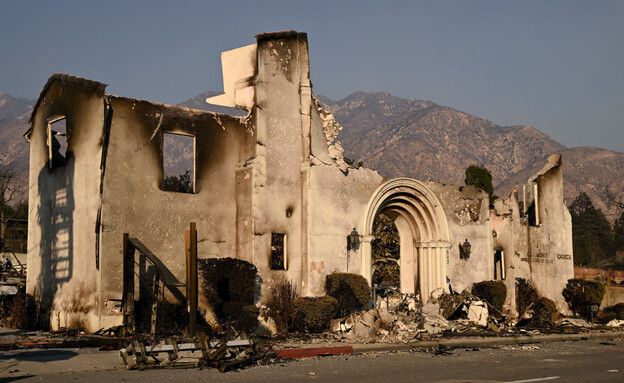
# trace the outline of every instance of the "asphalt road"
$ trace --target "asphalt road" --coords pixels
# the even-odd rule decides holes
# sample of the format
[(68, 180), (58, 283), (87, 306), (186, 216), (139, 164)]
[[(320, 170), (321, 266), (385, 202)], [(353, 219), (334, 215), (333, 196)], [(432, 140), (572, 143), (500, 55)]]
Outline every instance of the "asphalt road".
[[(7, 353), (0, 353), (0, 382), (98, 382), (107, 381), (148, 382), (152, 383), (198, 381), (223, 382), (252, 382), (257, 383), (333, 381), (344, 383), (355, 382), (513, 382), (624, 382), (624, 339), (597, 341), (558, 342), (471, 349), (461, 348), (442, 354), (429, 351), (420, 351), (303, 359), (269, 366), (257, 366), (240, 371), (222, 374), (213, 369), (166, 369), (135, 371), (116, 370), (73, 373), (69, 370), (46, 373), (44, 358), (54, 358), (40, 353), (37, 357), (42, 358), (38, 369), (15, 371), (17, 364), (11, 365), (12, 358), (21, 358), (21, 366), (25, 366), (29, 356)], [(90, 358), (82, 355), (83, 351), (65, 351), (55, 357), (70, 363), (74, 358), (76, 363), (85, 363)], [(89, 356), (94, 361), (102, 357), (96, 353)]]

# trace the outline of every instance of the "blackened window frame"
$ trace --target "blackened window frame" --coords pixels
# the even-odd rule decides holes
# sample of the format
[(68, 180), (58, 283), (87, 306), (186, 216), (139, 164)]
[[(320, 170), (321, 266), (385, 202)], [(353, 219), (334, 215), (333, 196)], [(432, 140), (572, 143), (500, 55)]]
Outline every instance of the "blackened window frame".
[[(166, 131), (162, 133), (161, 162), (163, 178), (160, 187), (162, 191), (171, 193), (192, 194), (197, 194), (197, 174), (196, 170), (197, 166), (197, 139), (196, 135), (182, 132), (172, 132)], [(190, 170), (191, 174), (190, 178), (191, 186), (191, 190), (189, 191), (170, 190), (165, 187), (165, 181), (167, 177), (165, 162), (166, 158), (165, 147), (165, 141), (167, 136), (178, 136), (192, 138), (192, 148), (193, 152), (192, 159), (192, 168), (186, 171)], [(186, 172), (177, 176), (180, 177), (187, 173)]]
[(287, 250), (287, 235), (283, 233), (271, 233), (271, 238), (269, 260), (269, 268), (272, 270), (287, 270), (288, 263)]

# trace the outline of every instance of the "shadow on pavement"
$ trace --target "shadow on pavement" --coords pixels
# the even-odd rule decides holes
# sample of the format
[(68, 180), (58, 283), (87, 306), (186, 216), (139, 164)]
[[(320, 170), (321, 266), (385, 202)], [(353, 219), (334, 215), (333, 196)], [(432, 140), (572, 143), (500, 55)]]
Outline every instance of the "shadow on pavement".
[(79, 354), (73, 351), (61, 350), (34, 350), (32, 351), (27, 351), (21, 352), (14, 354), (0, 354), (0, 361), (13, 359), (15, 360), (24, 361), (39, 362), (43, 363), (52, 361), (67, 360)]
[(4, 377), (0, 378), (0, 382), (6, 382), (6, 383), (10, 382), (14, 382), (19, 380), (24, 379), (30, 378), (36, 376), (34, 375), (20, 375), (22, 376), (8, 377)]

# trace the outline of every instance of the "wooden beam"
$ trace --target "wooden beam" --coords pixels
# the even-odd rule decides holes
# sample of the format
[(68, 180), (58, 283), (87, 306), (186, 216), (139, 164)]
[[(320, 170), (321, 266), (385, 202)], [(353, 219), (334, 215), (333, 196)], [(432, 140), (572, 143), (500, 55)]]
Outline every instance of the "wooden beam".
[(157, 336), (156, 335), (157, 319), (158, 299), (160, 284), (160, 278), (159, 273), (160, 272), (156, 271), (154, 277), (153, 292), (152, 296), (153, 302), (152, 301), (151, 320), (151, 332), (153, 337)]
[(198, 301), (197, 270), (197, 236), (196, 223), (191, 221), (190, 226), (190, 245), (189, 249), (190, 257), (190, 280), (187, 284), (190, 286), (188, 300), (189, 300), (190, 326), (190, 336), (196, 336), (197, 312)]
[(133, 245), (158, 271), (160, 275), (160, 279), (163, 283), (171, 292), (176, 299), (184, 306), (188, 303), (185, 296), (180, 290), (180, 287), (185, 287), (186, 283), (179, 282), (169, 269), (163, 264), (161, 260), (136, 238), (130, 238), (129, 243)]
[(134, 313), (134, 248), (130, 242), (128, 233), (123, 233), (122, 256), (123, 259), (122, 264), (123, 270), (122, 293), (122, 300), (123, 328), (124, 336), (128, 336), (128, 328), (133, 322), (132, 317)]

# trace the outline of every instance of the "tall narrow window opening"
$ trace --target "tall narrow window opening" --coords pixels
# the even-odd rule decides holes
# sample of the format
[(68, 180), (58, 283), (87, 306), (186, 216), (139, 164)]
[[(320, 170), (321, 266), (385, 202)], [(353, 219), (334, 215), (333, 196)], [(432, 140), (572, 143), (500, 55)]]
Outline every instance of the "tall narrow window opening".
[(504, 254), (502, 250), (497, 250), (494, 254), (494, 280), (504, 280), (505, 278)]
[(67, 160), (67, 136), (66, 121), (65, 117), (63, 117), (49, 122), (47, 132), (48, 159), (49, 166), (51, 169), (66, 165)]
[(275, 233), (271, 233), (271, 242), (270, 265), (270, 269), (275, 270), (286, 270), (287, 268), (286, 238), (286, 234)]
[(195, 193), (195, 137), (191, 136), (178, 134), (163, 133), (163, 160), (164, 178), (162, 186), (162, 190), (167, 191), (185, 193)]

